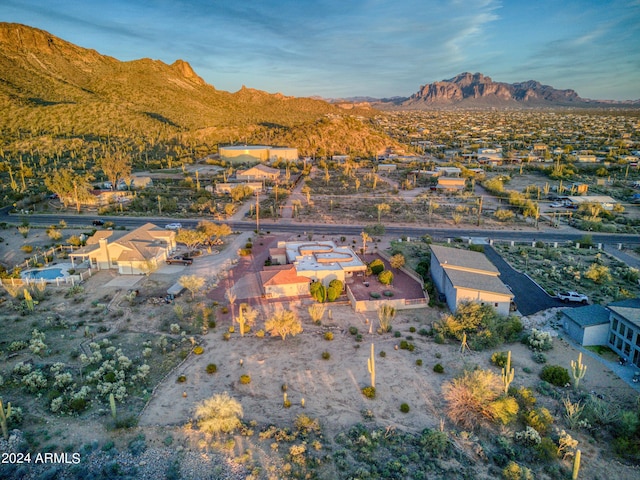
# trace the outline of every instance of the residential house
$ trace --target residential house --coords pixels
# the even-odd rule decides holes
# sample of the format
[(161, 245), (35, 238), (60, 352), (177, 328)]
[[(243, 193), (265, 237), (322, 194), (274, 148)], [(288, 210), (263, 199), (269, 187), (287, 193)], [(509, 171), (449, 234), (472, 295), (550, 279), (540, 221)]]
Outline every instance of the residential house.
[(607, 343), (610, 324), (610, 313), (608, 309), (598, 304), (581, 307), (565, 309), (562, 313), (561, 321), (565, 332), (575, 341), (582, 346), (603, 345)]
[(607, 307), (610, 312), (610, 321), (609, 336), (607, 345), (619, 355), (623, 357), (638, 367), (640, 367), (640, 298), (635, 298), (610, 303)]
[(397, 170), (397, 165), (395, 164), (378, 164), (377, 169), (378, 173), (388, 173), (393, 172)]
[(235, 188), (240, 185), (244, 185), (250, 188), (254, 192), (262, 192), (263, 188), (262, 182), (247, 182), (243, 183), (237, 182), (239, 183), (217, 183), (215, 186), (215, 193), (219, 195), (225, 194), (229, 194), (233, 188)]
[(87, 240), (86, 245), (70, 254), (72, 262), (88, 261), (91, 268), (97, 268), (98, 270), (115, 269), (121, 274), (146, 274), (158, 267), (176, 248), (175, 232), (161, 228), (151, 223), (148, 223), (130, 232), (110, 230), (100, 230)]
[[(344, 283), (356, 273), (366, 271), (366, 266), (353, 250), (345, 246), (337, 246), (331, 241), (302, 241), (298, 242), (279, 242), (276, 249), (270, 249), (271, 261), (276, 264), (293, 266), (297, 276), (307, 278), (307, 286), (312, 281), (321, 281), (326, 287), (333, 279), (338, 279)], [(285, 278), (283, 273), (280, 278)], [(292, 276), (292, 272), (286, 275)], [(264, 284), (262, 289), (266, 291)], [(279, 280), (275, 277), (274, 281)]]
[(268, 298), (276, 298), (300, 296), (309, 294), (309, 285), (312, 281), (307, 277), (298, 275), (294, 265), (276, 265), (264, 267), (260, 274), (263, 295)]
[(236, 172), (236, 179), (239, 181), (259, 181), (266, 180), (274, 182), (279, 178), (280, 174), (280, 170), (278, 169), (272, 168), (262, 164), (259, 164), (255, 166), (245, 170), (240, 170)]
[(434, 187), (438, 190), (451, 191), (461, 191), (465, 189), (466, 183), (466, 178), (450, 177), (438, 177), (438, 184)]
[(508, 316), (510, 310), (511, 302), (514, 295), (499, 278), (499, 271), (487, 258), (483, 253), (448, 247), (431, 245), (431, 276), (438, 291), (444, 295), (449, 308), (454, 313), (461, 302), (476, 302), (493, 306), (500, 315)]

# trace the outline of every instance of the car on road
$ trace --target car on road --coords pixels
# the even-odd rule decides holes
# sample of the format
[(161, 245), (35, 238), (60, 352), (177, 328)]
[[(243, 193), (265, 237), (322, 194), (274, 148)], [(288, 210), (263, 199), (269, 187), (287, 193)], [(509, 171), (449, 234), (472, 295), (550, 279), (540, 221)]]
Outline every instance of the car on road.
[(177, 264), (185, 265), (190, 265), (193, 263), (193, 259), (189, 257), (182, 255), (178, 255), (176, 256), (167, 258), (166, 263), (170, 265)]
[(95, 219), (97, 220), (93, 220), (92, 223), (93, 226), (103, 226), (105, 222), (99, 219)]
[(165, 229), (172, 230), (178, 230), (182, 228), (182, 224), (177, 222), (176, 223), (172, 223), (165, 225)]
[(560, 202), (553, 202), (555, 203), (551, 203), (550, 206), (552, 208), (561, 208), (565, 206), (565, 204)]
[(588, 302), (588, 298), (586, 295), (571, 291), (566, 292), (559, 292), (556, 297), (566, 303), (571, 302), (577, 302), (585, 304), (589, 303)]

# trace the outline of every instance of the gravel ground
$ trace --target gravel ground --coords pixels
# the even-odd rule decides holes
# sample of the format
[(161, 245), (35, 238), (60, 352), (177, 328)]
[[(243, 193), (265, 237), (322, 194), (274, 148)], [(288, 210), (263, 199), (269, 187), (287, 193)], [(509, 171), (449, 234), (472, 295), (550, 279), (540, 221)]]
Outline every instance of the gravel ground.
[[(0, 464), (0, 478), (4, 480), (17, 479), (25, 480), (42, 479), (70, 480), (75, 479), (128, 479), (145, 480), (170, 479), (222, 480), (242, 480), (247, 478), (248, 473), (242, 465), (232, 462), (228, 458), (210, 451), (195, 451), (185, 449), (181, 446), (173, 447), (155, 447), (147, 448), (135, 455), (135, 448), (131, 446), (128, 451), (120, 451), (115, 448), (105, 451), (96, 446), (95, 450), (87, 449), (80, 452), (80, 463), (73, 464), (73, 452), (68, 452), (66, 458), (67, 463), (37, 463), (36, 453), (32, 451), (30, 462), (17, 463), (13, 457), (3, 456), (3, 460), (10, 462)], [(0, 454), (19, 453), (25, 443), (22, 433), (18, 430), (13, 430), (8, 440), (0, 438)]]

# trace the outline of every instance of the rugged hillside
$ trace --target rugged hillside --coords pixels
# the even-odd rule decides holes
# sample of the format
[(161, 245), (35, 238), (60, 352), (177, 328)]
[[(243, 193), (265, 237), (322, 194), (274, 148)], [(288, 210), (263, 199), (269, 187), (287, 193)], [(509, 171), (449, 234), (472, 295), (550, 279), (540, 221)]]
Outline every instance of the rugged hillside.
[(18, 24), (0, 23), (0, 129), (9, 134), (21, 131), (42, 134), (106, 135), (121, 132), (163, 131), (199, 133), (210, 141), (224, 141), (245, 139), (264, 126), (287, 127), (314, 122), (326, 115), (369, 115), (369, 111), (358, 109), (347, 111), (323, 101), (307, 98), (296, 98), (244, 88), (234, 93), (217, 90), (203, 81), (186, 61), (178, 60), (170, 66), (158, 60), (144, 59), (124, 62), (72, 44), (41, 30)]
[(524, 82), (510, 84), (501, 82), (494, 82), (491, 78), (480, 73), (462, 73), (453, 78), (421, 86), (418, 92), (407, 99), (395, 99), (390, 102), (384, 102), (376, 105), (383, 105), (411, 109), (423, 109), (452, 106), (467, 107), (494, 107), (517, 106), (554, 106), (585, 105), (592, 101), (580, 98), (574, 90), (559, 90), (532, 80)]

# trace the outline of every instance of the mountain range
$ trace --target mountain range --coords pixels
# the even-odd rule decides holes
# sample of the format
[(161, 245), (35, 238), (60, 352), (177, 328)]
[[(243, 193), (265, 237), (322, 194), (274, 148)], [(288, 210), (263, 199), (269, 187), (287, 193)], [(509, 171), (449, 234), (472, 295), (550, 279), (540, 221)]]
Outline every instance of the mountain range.
[(20, 24), (0, 23), (0, 129), (4, 132), (34, 132), (40, 134), (107, 135), (116, 132), (171, 132), (175, 135), (192, 135), (210, 142), (244, 141), (300, 145), (303, 154), (342, 149), (346, 143), (370, 152), (390, 144), (388, 136), (371, 121), (377, 109), (430, 109), (434, 108), (526, 106), (539, 107), (570, 106), (611, 106), (611, 104), (582, 99), (574, 90), (558, 90), (535, 81), (510, 84), (497, 82), (479, 73), (463, 73), (451, 79), (424, 85), (414, 95), (380, 100), (363, 97), (330, 102), (314, 98), (297, 98), (245, 88), (233, 93), (218, 90), (198, 76), (187, 62), (179, 59), (170, 65), (146, 58), (125, 62), (67, 42), (42, 30)]

